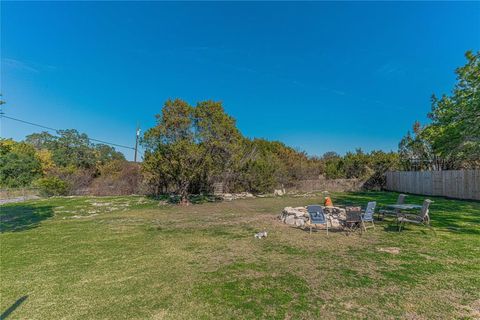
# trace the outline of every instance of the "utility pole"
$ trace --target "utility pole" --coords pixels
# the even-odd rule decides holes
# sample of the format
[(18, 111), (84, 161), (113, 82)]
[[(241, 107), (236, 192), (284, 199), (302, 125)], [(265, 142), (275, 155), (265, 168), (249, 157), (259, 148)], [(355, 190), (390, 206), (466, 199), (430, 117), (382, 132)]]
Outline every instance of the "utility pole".
[(138, 142), (139, 138), (141, 129), (140, 129), (138, 125), (137, 124), (136, 135), (135, 151), (134, 158), (134, 162), (137, 162), (137, 158)]

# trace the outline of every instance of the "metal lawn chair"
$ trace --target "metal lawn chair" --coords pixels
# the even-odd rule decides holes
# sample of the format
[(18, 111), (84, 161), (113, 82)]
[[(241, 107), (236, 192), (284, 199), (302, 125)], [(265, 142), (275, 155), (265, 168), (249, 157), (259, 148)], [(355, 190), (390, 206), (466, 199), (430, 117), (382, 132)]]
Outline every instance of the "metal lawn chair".
[(434, 201), (429, 199), (425, 199), (422, 206), (420, 214), (416, 215), (415, 214), (411, 214), (399, 213), (397, 219), (398, 230), (401, 231), (402, 227), (407, 223), (411, 223), (423, 225), (433, 230), (430, 224), (429, 209), (430, 204)]
[[(400, 212), (399, 208), (394, 210), (379, 210), (377, 218), (379, 219), (377, 220), (382, 220), (385, 218), (385, 215), (391, 215), (398, 216), (398, 215)], [(398, 198), (396, 203), (397, 205), (404, 204), (405, 200), (405, 199), (407, 195), (403, 194), (399, 194)], [(380, 219), (380, 214), (383, 217)]]
[(347, 233), (347, 235), (350, 233), (356, 232), (358, 230), (362, 231), (361, 230), (361, 223), (362, 225), (361, 216), (362, 214), (361, 207), (347, 207), (345, 208), (346, 212), (346, 219), (344, 223), (344, 229)]
[(374, 216), (375, 208), (377, 203), (374, 201), (370, 202), (368, 202), (367, 207), (361, 216), (361, 223), (364, 230), (366, 231), (367, 227), (367, 226), (366, 222), (370, 222), (372, 224), (368, 226), (368, 228), (372, 227), (375, 228), (374, 221)]
[(311, 205), (306, 207), (309, 214), (310, 220), (310, 235), (312, 231), (312, 226), (325, 225), (328, 236), (328, 229), (327, 216), (324, 212), (322, 207), (319, 205)]

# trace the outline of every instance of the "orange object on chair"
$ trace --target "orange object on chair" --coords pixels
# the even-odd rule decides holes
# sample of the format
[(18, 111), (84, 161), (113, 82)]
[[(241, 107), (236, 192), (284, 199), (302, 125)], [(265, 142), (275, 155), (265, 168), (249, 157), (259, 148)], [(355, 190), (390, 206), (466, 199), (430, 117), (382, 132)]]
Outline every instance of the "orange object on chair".
[(330, 197), (325, 197), (324, 206), (333, 206), (333, 203)]

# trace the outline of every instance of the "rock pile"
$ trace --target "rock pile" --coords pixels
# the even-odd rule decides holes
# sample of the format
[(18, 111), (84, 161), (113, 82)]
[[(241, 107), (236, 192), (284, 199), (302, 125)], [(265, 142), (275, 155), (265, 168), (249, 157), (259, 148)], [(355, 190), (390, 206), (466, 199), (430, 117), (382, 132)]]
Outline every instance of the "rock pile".
[[(303, 227), (309, 224), (309, 215), (306, 207), (285, 207), (282, 212), (279, 218), (285, 224), (297, 227)], [(329, 228), (342, 228), (343, 224), (346, 219), (346, 213), (345, 209), (337, 207), (324, 207), (324, 213), (328, 215), (327, 220), (329, 224)]]
[(299, 227), (303, 227), (309, 220), (309, 215), (307, 211), (306, 207), (298, 207), (294, 208), (290, 207), (285, 207), (282, 212), (283, 213), (279, 216), (280, 220), (286, 224)]
[(230, 201), (238, 199), (243, 199), (252, 198), (256, 197), (254, 195), (248, 192), (243, 192), (241, 193), (237, 193), (233, 194), (229, 193), (225, 193), (220, 195), (221, 198), (226, 201)]

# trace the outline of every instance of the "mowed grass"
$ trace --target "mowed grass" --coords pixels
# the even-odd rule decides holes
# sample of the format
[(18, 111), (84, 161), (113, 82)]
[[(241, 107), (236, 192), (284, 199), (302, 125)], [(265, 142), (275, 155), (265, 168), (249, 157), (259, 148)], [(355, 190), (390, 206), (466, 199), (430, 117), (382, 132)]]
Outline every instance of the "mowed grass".
[[(362, 234), (346, 235), (342, 232), (318, 232), (313, 234), (281, 224), (276, 218), (284, 207), (319, 203), (319, 194), (305, 197), (260, 198), (219, 203), (206, 203), (182, 207), (142, 197), (89, 197), (57, 198), (1, 206), (1, 298), (0, 311), (6, 319), (331, 319), (401, 319), (480, 319), (480, 203), (435, 198), (431, 208), (432, 223), (436, 234), (426, 228), (411, 225), (399, 234), (391, 220), (377, 223), (377, 228)], [(334, 204), (353, 204), (365, 206), (368, 201), (376, 200), (379, 206), (395, 202), (398, 194), (381, 192), (333, 194)], [(267, 239), (255, 240), (253, 234), (265, 227), (269, 233)], [(424, 197), (409, 196), (406, 202), (421, 203)]]

